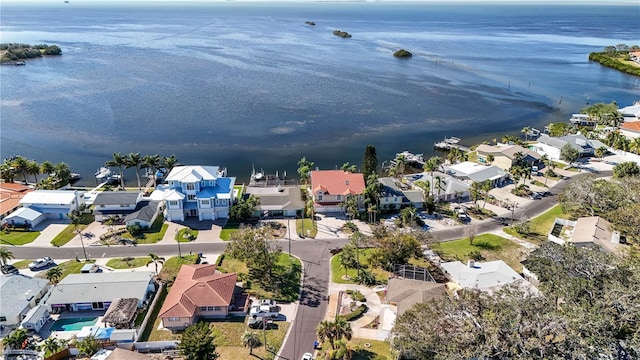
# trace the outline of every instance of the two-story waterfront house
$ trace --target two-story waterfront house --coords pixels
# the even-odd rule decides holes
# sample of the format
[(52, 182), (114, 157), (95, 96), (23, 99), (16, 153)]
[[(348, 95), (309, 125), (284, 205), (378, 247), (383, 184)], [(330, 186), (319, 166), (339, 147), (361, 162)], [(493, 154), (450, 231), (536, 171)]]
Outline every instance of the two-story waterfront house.
[(235, 177), (226, 177), (226, 170), (216, 166), (177, 166), (172, 169), (165, 179), (167, 186), (163, 187), (165, 206), (165, 218), (170, 221), (184, 221), (186, 217), (196, 217), (200, 220), (213, 220), (229, 217), (229, 211), (234, 199), (233, 189), (235, 182)]
[(364, 207), (364, 200), (363, 193), (365, 189), (365, 184), (363, 174), (346, 172), (342, 170), (319, 170), (310, 172), (313, 199), (315, 211), (319, 213), (342, 212), (341, 203), (345, 201), (348, 197), (355, 196), (360, 209)]

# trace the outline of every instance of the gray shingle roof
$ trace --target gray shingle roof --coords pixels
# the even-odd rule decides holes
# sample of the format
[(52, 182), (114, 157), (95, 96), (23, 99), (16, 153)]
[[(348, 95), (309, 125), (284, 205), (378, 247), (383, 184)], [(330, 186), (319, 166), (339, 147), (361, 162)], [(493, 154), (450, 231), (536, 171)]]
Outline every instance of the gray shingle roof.
[(127, 215), (124, 220), (126, 222), (133, 220), (140, 220), (150, 222), (156, 214), (158, 210), (158, 201), (150, 201), (143, 206), (138, 210), (132, 213)]
[(153, 275), (153, 272), (141, 271), (133, 272), (115, 272), (80, 274), (71, 274), (66, 277), (51, 290), (51, 295), (47, 300), (47, 304), (63, 304), (99, 302), (104, 302), (111, 301), (116, 298), (132, 298), (143, 299)]
[(105, 191), (97, 194), (94, 200), (93, 205), (122, 205), (135, 204), (141, 192), (121, 191)]
[(13, 275), (0, 275), (0, 315), (10, 317), (23, 312), (28, 305), (29, 301), (25, 298), (25, 294), (30, 291), (33, 296), (37, 295), (44, 289), (48, 287), (48, 280), (28, 276), (21, 274), (15, 274)]

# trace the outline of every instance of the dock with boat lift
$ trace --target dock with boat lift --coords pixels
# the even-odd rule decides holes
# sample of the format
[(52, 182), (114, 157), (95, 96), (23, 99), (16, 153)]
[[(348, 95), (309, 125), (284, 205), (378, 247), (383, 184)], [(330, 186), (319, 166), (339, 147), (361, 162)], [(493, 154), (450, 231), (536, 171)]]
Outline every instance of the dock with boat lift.
[(460, 144), (461, 139), (457, 137), (445, 137), (444, 140), (434, 143), (434, 148), (438, 150), (447, 151), (452, 150), (450, 149), (456, 148), (465, 152), (469, 152), (471, 149), (468, 147), (464, 146)]

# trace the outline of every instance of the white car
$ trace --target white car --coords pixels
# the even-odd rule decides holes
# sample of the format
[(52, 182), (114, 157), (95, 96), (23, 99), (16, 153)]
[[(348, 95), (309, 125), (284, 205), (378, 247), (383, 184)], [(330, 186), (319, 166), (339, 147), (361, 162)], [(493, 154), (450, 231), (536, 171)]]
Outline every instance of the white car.
[(263, 299), (259, 301), (259, 306), (276, 306), (276, 302), (275, 300), (267, 299)]
[(311, 357), (314, 356), (310, 353), (304, 353), (301, 359), (302, 360), (310, 360), (314, 359)]
[(250, 314), (253, 318), (264, 317), (276, 318), (280, 316), (279, 315), (280, 307), (276, 306), (272, 306), (265, 305), (261, 306), (255, 306), (251, 307), (250, 312)]
[(50, 257), (45, 257), (36, 260), (28, 265), (29, 269), (33, 271), (36, 270), (46, 267), (55, 263), (54, 262)]

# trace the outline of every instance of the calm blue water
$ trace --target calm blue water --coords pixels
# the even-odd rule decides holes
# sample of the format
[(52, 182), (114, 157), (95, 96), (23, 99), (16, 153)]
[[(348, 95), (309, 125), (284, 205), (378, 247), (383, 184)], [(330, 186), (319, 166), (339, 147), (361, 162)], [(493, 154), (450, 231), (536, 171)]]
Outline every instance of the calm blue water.
[[(376, 145), (380, 162), (403, 150), (430, 153), (434, 142), (446, 135), (461, 137), (467, 145), (511, 133), (518, 134), (523, 127), (565, 120), (589, 103), (617, 101), (622, 108), (640, 99), (640, 79), (588, 62), (588, 53), (621, 43), (639, 44), (639, 6), (575, 6), (390, 4), (378, 3), (293, 3), (271, 4), (239, 3), (114, 5), (60, 1), (59, 5), (1, 5), (1, 42), (59, 44), (65, 55), (29, 61), (25, 67), (1, 66), (1, 157), (18, 153), (38, 161), (66, 161), (90, 183), (94, 181), (91, 174), (115, 152), (170, 155), (174, 152), (182, 163), (227, 166), (231, 175), (246, 178), (253, 165), (268, 172), (288, 170), (292, 176), (302, 155), (324, 168), (333, 168), (347, 161), (360, 165), (365, 145)], [(402, 47), (415, 54), (410, 60), (398, 60), (390, 54)], [(345, 40), (331, 34), (335, 28), (350, 32), (354, 37)], [(305, 25), (306, 20), (315, 21), (316, 26)], [(133, 172), (126, 177), (135, 182)]]
[(77, 331), (82, 330), (83, 327), (88, 326), (92, 326), (96, 324), (98, 318), (67, 318), (63, 319), (58, 319), (52, 326), (51, 331)]

